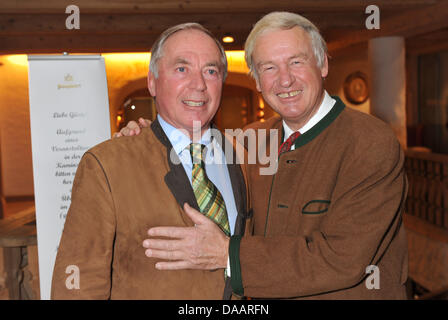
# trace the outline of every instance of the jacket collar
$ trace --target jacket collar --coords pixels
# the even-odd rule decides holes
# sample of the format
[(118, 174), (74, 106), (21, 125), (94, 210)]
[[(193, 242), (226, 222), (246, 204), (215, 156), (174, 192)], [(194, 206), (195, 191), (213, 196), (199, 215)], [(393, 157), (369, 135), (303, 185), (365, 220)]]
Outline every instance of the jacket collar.
[[(184, 203), (186, 202), (192, 207), (199, 211), (199, 208), (191, 185), (179, 158), (175, 151), (171, 155), (172, 146), (169, 140), (161, 126), (157, 118), (151, 125), (151, 128), (157, 138), (166, 148), (169, 170), (164, 178), (165, 182), (181, 208), (183, 208)], [(227, 165), (231, 182), (236, 205), (238, 213), (235, 226), (234, 235), (243, 235), (245, 226), (244, 219), (246, 215), (247, 198), (244, 178), (239, 164), (233, 159), (232, 163)], [(223, 135), (221, 135), (222, 141), (220, 145), (225, 153), (226, 144)], [(170, 160), (170, 157), (175, 157), (174, 159), (176, 163)], [(212, 128), (217, 129), (213, 125)]]

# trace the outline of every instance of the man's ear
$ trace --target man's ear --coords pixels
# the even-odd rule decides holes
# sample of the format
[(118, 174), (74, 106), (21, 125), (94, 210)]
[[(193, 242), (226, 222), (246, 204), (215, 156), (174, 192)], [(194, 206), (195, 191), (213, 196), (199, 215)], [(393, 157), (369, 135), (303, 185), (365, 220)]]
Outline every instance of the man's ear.
[(325, 55), (323, 65), (320, 69), (321, 70), (321, 74), (322, 78), (326, 78), (328, 74), (328, 57), (329, 56)]
[(150, 71), (148, 73), (147, 80), (147, 84), (149, 92), (152, 97), (156, 97), (156, 86), (155, 82), (156, 79), (154, 74)]
[(259, 78), (259, 77), (255, 72), (254, 77), (256, 84), (256, 88), (258, 92), (261, 92), (261, 88)]

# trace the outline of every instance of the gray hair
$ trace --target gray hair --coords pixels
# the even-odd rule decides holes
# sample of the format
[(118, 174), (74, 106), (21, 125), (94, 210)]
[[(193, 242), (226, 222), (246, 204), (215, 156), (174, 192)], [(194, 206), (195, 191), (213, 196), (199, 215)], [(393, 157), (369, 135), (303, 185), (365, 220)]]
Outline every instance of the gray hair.
[(158, 38), (153, 45), (151, 49), (151, 56), (149, 68), (156, 78), (158, 78), (158, 62), (163, 55), (163, 48), (164, 44), (168, 38), (174, 34), (179, 31), (186, 30), (198, 30), (204, 33), (214, 40), (220, 52), (221, 58), (221, 62), (224, 69), (223, 72), (223, 82), (225, 81), (227, 74), (227, 66), (228, 68), (227, 60), (224, 48), (221, 44), (210, 31), (201, 25), (197, 23), (184, 23), (169, 28), (164, 31)]
[(319, 32), (318, 28), (310, 21), (304, 17), (298, 14), (287, 12), (273, 12), (266, 15), (255, 24), (245, 43), (245, 56), (246, 62), (250, 70), (251, 75), (256, 78), (258, 77), (252, 58), (253, 51), (258, 37), (267, 30), (276, 30), (280, 29), (287, 30), (296, 27), (302, 28), (310, 37), (311, 42), (314, 54), (319, 68), (322, 68), (327, 54), (327, 46), (325, 41)]

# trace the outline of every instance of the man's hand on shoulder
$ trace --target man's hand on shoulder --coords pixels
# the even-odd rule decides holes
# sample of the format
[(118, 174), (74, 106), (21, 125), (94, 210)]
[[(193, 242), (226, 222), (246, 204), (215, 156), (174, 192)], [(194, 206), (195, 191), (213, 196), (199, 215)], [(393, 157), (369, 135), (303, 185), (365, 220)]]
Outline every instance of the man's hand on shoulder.
[(127, 125), (120, 130), (120, 131), (113, 134), (113, 138), (117, 138), (123, 136), (130, 136), (139, 135), (141, 132), (141, 128), (145, 128), (150, 126), (151, 125), (151, 121), (147, 119), (139, 118), (138, 123), (134, 121), (129, 121)]

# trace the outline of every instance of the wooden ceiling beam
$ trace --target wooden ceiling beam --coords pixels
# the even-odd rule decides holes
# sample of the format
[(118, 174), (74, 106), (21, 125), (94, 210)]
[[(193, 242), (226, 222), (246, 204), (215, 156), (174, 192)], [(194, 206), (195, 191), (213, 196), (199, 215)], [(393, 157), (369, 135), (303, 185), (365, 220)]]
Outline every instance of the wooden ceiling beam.
[[(251, 28), (258, 20), (262, 15), (255, 13), (247, 13), (233, 14), (223, 13), (214, 15), (198, 14), (185, 15), (179, 14), (149, 15), (150, 14), (134, 15), (90, 14), (82, 15), (80, 21), (80, 30), (67, 30), (65, 24), (68, 15), (62, 14), (45, 14), (41, 15), (27, 14), (0, 14), (0, 35), (41, 34), (48, 34), (63, 33), (68, 31), (73, 32), (89, 33), (92, 32), (100, 34), (109, 33), (158, 33), (175, 24), (187, 22), (196, 22), (200, 23), (213, 32), (243, 32), (248, 34)], [(315, 23), (321, 30), (354, 27), (360, 27), (364, 22), (364, 14), (342, 13), (329, 14), (323, 13), (313, 13), (304, 15)]]
[(364, 27), (363, 29), (344, 32), (336, 32), (331, 35), (328, 35), (327, 40), (329, 51), (334, 51), (345, 48), (352, 45), (367, 41), (372, 38), (390, 36), (397, 36), (410, 37), (436, 31), (448, 27), (448, 1), (442, 1), (437, 4), (423, 8), (407, 11), (384, 19), (380, 19), (381, 22), (379, 30), (369, 30)]
[[(328, 12), (355, 11), (363, 10), (366, 6), (370, 4), (369, 1), (349, 0), (255, 0), (204, 0), (200, 1), (184, 0), (155, 0), (151, 1), (143, 0), (131, 0), (127, 1), (119, 0), (80, 0), (74, 1), (68, 0), (47, 0), (43, 1), (27, 0), (2, 0), (0, 4), (0, 13), (56, 13), (65, 12), (65, 7), (75, 2), (83, 13), (127, 13), (131, 14), (142, 13), (199, 13), (197, 12), (210, 13), (226, 12), (229, 13), (237, 12), (266, 13), (272, 11), (285, 10), (297, 12), (304, 12), (309, 11), (320, 12), (324, 11)], [(376, 0), (375, 4), (384, 9), (406, 9), (433, 4), (444, 0)]]
[(406, 40), (406, 54), (412, 54), (417, 55), (435, 52), (448, 50), (448, 28), (447, 28), (434, 32), (407, 39)]
[(191, 15), (172, 14), (158, 15), (120, 15), (92, 14), (80, 15), (80, 30), (67, 30), (65, 24), (68, 15), (60, 14), (31, 15), (33, 14), (14, 15), (0, 14), (0, 35), (27, 34), (51, 34), (57, 32), (76, 32), (113, 33), (117, 32), (134, 33), (143, 33), (147, 32), (160, 33), (167, 28), (175, 24), (187, 22), (197, 22), (212, 30), (227, 32), (238, 31), (248, 32), (253, 24), (261, 17), (257, 14), (238, 14), (235, 20), (235, 15), (229, 14), (219, 14), (214, 16), (197, 14)]
[[(253, 1), (253, 0), (230, 1), (206, 0), (197, 1), (185, 0), (159, 0), (155, 1), (139, 0), (128, 1), (118, 0), (76, 0), (81, 10), (81, 30), (66, 30), (65, 21), (68, 16), (63, 9), (50, 13), (36, 13), (38, 8), (64, 8), (73, 1), (63, 0), (48, 0), (37, 5), (36, 1), (22, 0), (0, 0), (0, 37), (8, 42), (0, 42), (3, 51), (31, 49), (36, 50), (60, 50), (51, 40), (68, 46), (73, 50), (82, 50), (92, 48), (102, 48), (94, 43), (104, 43), (104, 50), (112, 48), (119, 51), (142, 48), (139, 38), (145, 43), (145, 49), (149, 48), (155, 38), (164, 30), (174, 24), (192, 21), (199, 22), (212, 31), (219, 38), (225, 33), (231, 33), (237, 40), (234, 44), (226, 47), (241, 49), (252, 26), (262, 15), (273, 7), (278, 10), (284, 4), (289, 11), (300, 6), (300, 12), (316, 24), (327, 39), (329, 50), (333, 51), (366, 41), (374, 37), (395, 35), (412, 36), (440, 29), (448, 26), (448, 0), (380, 0), (375, 3), (380, 6), (381, 30), (365, 30), (365, 20), (368, 16), (364, 12), (366, 2), (357, 0), (280, 0), (276, 1), (266, 0)], [(124, 39), (124, 49), (107, 43), (115, 39)], [(175, 5), (184, 4), (190, 6), (188, 10), (169, 9)], [(150, 10), (164, 8), (166, 14), (158, 14)], [(228, 4), (235, 4), (231, 12), (224, 10)], [(408, 8), (411, 6), (419, 8), (402, 12), (400, 8)], [(31, 43), (27, 46), (19, 39), (30, 39)], [(117, 13), (94, 13), (111, 9)], [(192, 10), (208, 6), (206, 11)], [(251, 6), (255, 9), (250, 12), (244, 11)], [(133, 40), (128, 43), (125, 41), (126, 37)], [(90, 43), (82, 44), (83, 38)], [(10, 10), (16, 13), (1, 13)], [(146, 10), (135, 9), (132, 5)], [(91, 8), (90, 12), (82, 8)]]

